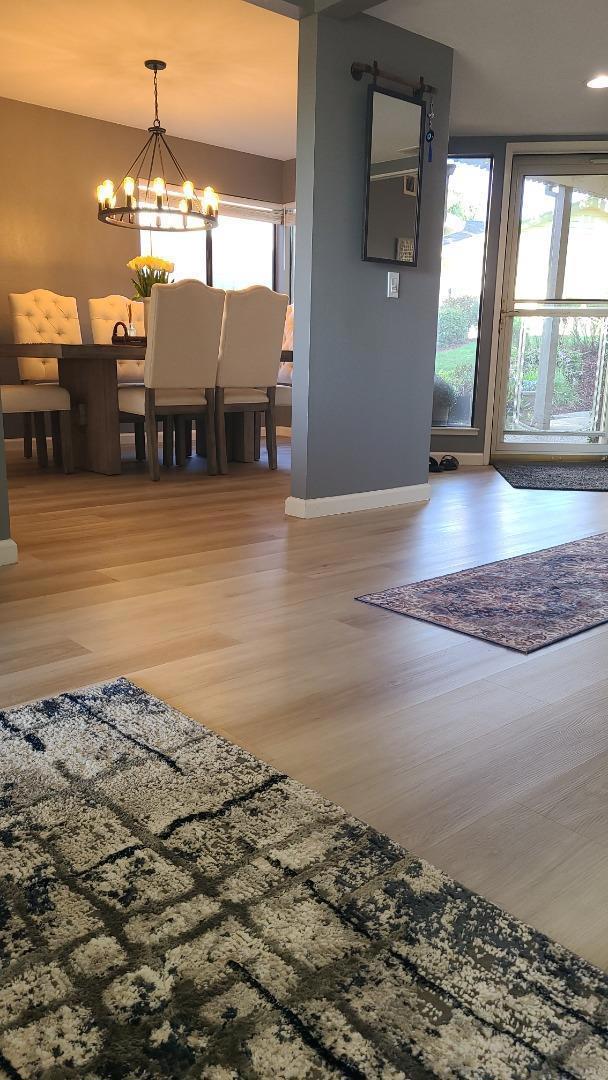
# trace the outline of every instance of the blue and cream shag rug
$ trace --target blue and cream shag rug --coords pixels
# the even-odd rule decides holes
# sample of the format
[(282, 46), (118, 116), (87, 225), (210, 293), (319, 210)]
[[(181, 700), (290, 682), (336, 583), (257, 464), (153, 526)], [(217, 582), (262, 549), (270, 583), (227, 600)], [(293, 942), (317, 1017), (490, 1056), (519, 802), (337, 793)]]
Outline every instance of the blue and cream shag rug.
[(1, 781), (0, 834), (0, 1080), (151, 1080), (156, 1077), (226, 1080), (347, 1078), (497, 1080), (534, 1077), (608, 1078), (608, 976), (453, 881), (331, 803), (182, 715), (124, 679), (0, 712)]
[(608, 622), (608, 532), (535, 552), (499, 561), (435, 578), (395, 587), (357, 597), (361, 602), (443, 627), (524, 653), (529, 653)]
[(534, 490), (597, 491), (604, 492), (608, 491), (608, 461), (589, 460), (588, 462), (574, 461), (543, 461), (494, 463), (494, 467), (513, 488)]

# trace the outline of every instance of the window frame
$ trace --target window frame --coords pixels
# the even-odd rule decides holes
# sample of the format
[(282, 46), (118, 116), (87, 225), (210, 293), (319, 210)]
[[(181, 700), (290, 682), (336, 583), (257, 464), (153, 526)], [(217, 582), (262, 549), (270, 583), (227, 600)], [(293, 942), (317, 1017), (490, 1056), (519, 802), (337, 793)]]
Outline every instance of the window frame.
[[(479, 430), (474, 426), (478, 399), (479, 365), (481, 341), (481, 331), (484, 319), (487, 296), (486, 284), (488, 263), (488, 250), (490, 234), (492, 195), (494, 182), (495, 156), (494, 152), (484, 153), (466, 153), (448, 152), (447, 159), (448, 164), (452, 161), (489, 161), (489, 177), (486, 210), (483, 253), (479, 295), (479, 309), (477, 323), (477, 331), (470, 419), (468, 425), (447, 424), (443, 426), (432, 428), (432, 434), (440, 436), (444, 434), (464, 434), (469, 435)], [(447, 202), (449, 177), (446, 175), (444, 214), (444, 224), (447, 208)]]

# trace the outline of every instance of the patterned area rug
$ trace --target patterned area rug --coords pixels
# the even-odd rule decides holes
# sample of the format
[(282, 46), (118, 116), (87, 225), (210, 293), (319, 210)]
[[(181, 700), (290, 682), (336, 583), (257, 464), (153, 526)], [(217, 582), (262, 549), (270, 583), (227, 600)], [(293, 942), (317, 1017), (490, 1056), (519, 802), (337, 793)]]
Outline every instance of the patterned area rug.
[(324, 799), (188, 719), (125, 680), (121, 680), (0, 713), (2, 796), (0, 831), (0, 1077), (4, 1080), (148, 1080), (156, 1077), (219, 1080), (436, 1077), (487, 1080), (531, 1077), (608, 1078), (608, 976), (475, 895)]
[(581, 462), (551, 462), (538, 461), (532, 462), (494, 464), (494, 468), (505, 478), (512, 487), (521, 489), (554, 490), (608, 491), (608, 462), (597, 461)]
[(608, 534), (599, 534), (581, 540), (444, 576), (357, 597), (359, 601), (420, 620), (432, 623), (524, 653), (529, 653), (602, 624), (608, 621)]

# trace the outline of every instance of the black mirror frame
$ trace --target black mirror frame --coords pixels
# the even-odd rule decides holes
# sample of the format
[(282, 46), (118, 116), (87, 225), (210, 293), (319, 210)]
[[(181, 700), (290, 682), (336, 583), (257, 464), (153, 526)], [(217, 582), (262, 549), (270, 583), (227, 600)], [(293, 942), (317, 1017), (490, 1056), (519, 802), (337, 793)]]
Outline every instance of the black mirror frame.
[[(418, 257), (423, 166), (425, 145), (426, 111), (425, 104), (422, 98), (408, 95), (372, 84), (368, 86), (365, 163), (365, 183), (362, 256), (363, 261), (387, 264), (405, 269), (418, 267)], [(414, 248), (414, 260), (409, 262), (367, 255), (369, 212), (369, 202), (371, 179), (371, 159), (373, 128), (374, 100), (375, 93), (399, 99), (418, 106), (421, 112), (420, 123), (419, 151)]]

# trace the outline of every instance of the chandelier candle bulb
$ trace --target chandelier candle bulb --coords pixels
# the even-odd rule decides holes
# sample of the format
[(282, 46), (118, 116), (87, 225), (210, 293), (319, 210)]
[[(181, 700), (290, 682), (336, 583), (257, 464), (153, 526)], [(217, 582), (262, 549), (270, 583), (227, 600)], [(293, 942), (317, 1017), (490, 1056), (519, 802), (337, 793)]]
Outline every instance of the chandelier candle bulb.
[(213, 187), (209, 186), (203, 190), (202, 200), (203, 212), (206, 214), (217, 216), (219, 205), (219, 199)]
[(157, 206), (158, 210), (162, 209), (162, 200), (165, 193), (166, 187), (164, 179), (158, 175), (153, 182), (153, 190), (156, 196)]
[(134, 199), (133, 199), (135, 188), (135, 181), (133, 177), (127, 176), (123, 182), (123, 188), (126, 196), (127, 208), (131, 211), (134, 207)]

